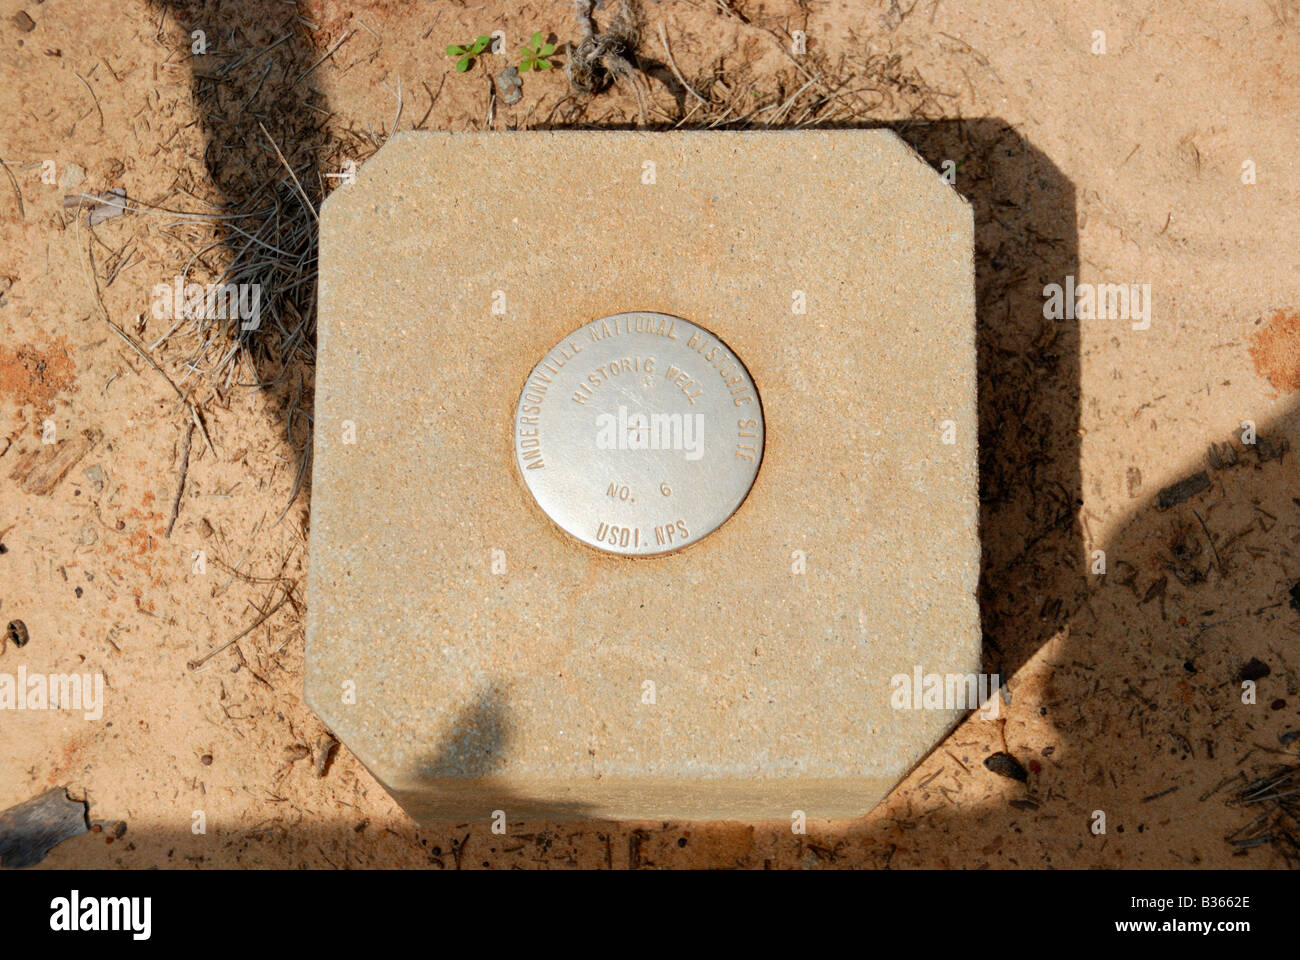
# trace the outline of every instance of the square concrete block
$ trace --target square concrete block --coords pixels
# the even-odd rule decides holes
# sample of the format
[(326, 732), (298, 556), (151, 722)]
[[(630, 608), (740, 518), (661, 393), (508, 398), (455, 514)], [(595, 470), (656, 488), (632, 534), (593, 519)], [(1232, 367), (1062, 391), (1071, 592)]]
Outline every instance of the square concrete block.
[[(413, 816), (423, 819), (506, 816), (739, 819), (854, 816), (871, 809), (963, 715), (962, 703), (915, 704), (913, 678), (979, 671), (973, 220), (969, 205), (890, 131), (794, 131), (788, 132), (399, 133), (325, 203), (321, 218), (319, 324), (307, 633), (307, 698), (318, 714)], [(684, 549), (651, 556), (616, 556), (572, 537), (538, 505), (516, 456), (516, 406), (535, 366), (561, 344), (589, 345), (592, 321), (636, 310), (665, 314), (706, 330), (742, 360), (761, 399), (767, 437), (752, 489), (728, 521)], [(588, 469), (602, 486), (606, 478), (594, 452)]]

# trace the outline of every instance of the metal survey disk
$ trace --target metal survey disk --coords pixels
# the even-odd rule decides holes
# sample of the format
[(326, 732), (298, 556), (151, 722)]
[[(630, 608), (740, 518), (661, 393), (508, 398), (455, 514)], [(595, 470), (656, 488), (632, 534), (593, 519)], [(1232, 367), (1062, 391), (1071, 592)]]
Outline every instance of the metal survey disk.
[(646, 556), (677, 550), (704, 537), (723, 524), (745, 500), (759, 469), (764, 445), (764, 422), (759, 394), (743, 362), (715, 335), (686, 319), (653, 312), (629, 312), (596, 319), (565, 337), (541, 358), (523, 385), (514, 417), (515, 455), (523, 480), (542, 510), (563, 530), (588, 545), (614, 554)]

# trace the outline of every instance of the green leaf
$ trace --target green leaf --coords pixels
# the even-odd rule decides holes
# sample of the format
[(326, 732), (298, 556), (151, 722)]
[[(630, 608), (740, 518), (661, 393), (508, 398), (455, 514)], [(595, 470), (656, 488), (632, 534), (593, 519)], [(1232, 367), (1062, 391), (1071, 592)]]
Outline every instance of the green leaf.
[(541, 45), (543, 41), (543, 34), (539, 31), (533, 34), (531, 40), (531, 45), (535, 48)]
[(471, 57), (467, 56), (459, 60), (455, 69), (459, 72), (464, 72), (468, 69)]
[(539, 60), (537, 64), (537, 69), (542, 70), (549, 70), (552, 65), (548, 62), (544, 60)]
[(518, 68), (520, 72), (528, 72), (531, 68), (531, 61), (526, 58), (520, 63), (519, 68)]
[(458, 45), (453, 44), (446, 47), (446, 53), (451, 56), (458, 56), (466, 52), (466, 50)]
[(555, 52), (556, 48), (555, 44), (545, 44), (539, 49), (539, 54), (543, 56), (549, 56)]

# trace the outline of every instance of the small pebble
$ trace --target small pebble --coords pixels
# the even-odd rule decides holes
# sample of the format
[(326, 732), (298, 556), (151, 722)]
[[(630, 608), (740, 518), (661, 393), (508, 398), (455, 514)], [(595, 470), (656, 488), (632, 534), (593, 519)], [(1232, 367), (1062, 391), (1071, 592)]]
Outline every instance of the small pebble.
[(1016, 758), (1005, 752), (998, 752), (987, 757), (984, 761), (984, 765), (991, 771), (1001, 776), (1023, 782), (1027, 781), (1028, 773), (1025, 768)]
[(1237, 677), (1238, 681), (1257, 680), (1267, 676), (1271, 673), (1271, 668), (1265, 663), (1256, 658), (1252, 658), (1242, 666), (1238, 673)]
[(20, 620), (13, 620), (8, 623), (6, 630), (6, 640), (15, 646), (20, 648), (24, 646), (28, 643), (30, 638), (28, 630), (24, 622)]
[(513, 105), (522, 99), (521, 85), (522, 81), (517, 67), (511, 66), (504, 69), (496, 75), (495, 81), (498, 93), (506, 105)]
[(80, 186), (86, 178), (86, 172), (84, 168), (74, 163), (69, 163), (64, 165), (63, 171), (58, 180), (59, 187), (66, 190), (71, 190)]

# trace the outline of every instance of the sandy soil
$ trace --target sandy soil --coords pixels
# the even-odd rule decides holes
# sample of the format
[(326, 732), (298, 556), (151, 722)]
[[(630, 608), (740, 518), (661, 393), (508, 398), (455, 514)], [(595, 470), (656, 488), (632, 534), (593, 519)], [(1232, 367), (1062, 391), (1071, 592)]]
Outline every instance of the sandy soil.
[[(417, 828), (308, 711), (301, 700), (303, 576), (309, 546), (311, 347), (270, 333), (213, 375), (218, 349), (229, 343), (152, 316), (152, 290), (188, 267), (200, 283), (217, 277), (234, 243), (209, 217), (266, 200), (283, 172), (272, 139), (315, 197), (350, 158), (362, 160), (394, 129), (499, 129), (642, 123), (638, 100), (628, 88), (575, 97), (561, 71), (524, 74), (522, 101), (510, 107), (490, 93), (500, 56), (458, 74), (444, 47), (501, 28), (512, 48), (535, 31), (577, 39), (570, 3), (191, 3), (0, 1), (0, 298), (0, 623), (21, 619), (31, 641), (0, 651), (0, 672), (103, 673), (106, 707), (96, 722), (69, 711), (0, 711), (0, 810), (57, 785), (88, 801), (91, 820), (126, 821), (127, 833), (92, 832), (56, 847), (45, 866), (968, 867), (1285, 866), (1300, 830), (1277, 805), (1229, 803), (1245, 783), (1296, 759), (1300, 721), (1300, 562), (1300, 256), (1300, 2), (1063, 2), (688, 0), (645, 3), (646, 122), (889, 123), (939, 169), (949, 159), (977, 209), (984, 565), (981, 597), (989, 667), (1010, 677), (1010, 702), (996, 723), (970, 718), (877, 809), (850, 822), (812, 822), (803, 837), (783, 823), (516, 824), (501, 838), (484, 822)], [(1122, 319), (1044, 319), (1042, 287), (1072, 274), (1082, 283), (1151, 284), (1150, 328)], [(141, 206), (205, 215), (195, 220), (141, 209), (91, 225), (63, 197), (117, 188)], [(1161, 490), (1205, 470), (1209, 486), (1180, 501)], [(984, 765), (998, 751), (1017, 758), (1024, 782)], [(1242, 670), (1258, 682), (1257, 703), (1242, 704)], [(174, 526), (166, 535), (182, 471), (186, 478)], [(807, 53), (791, 54), (794, 30), (806, 32)], [(204, 30), (207, 53), (192, 54), (193, 30)], [(248, 630), (196, 670), (190, 664)]]

